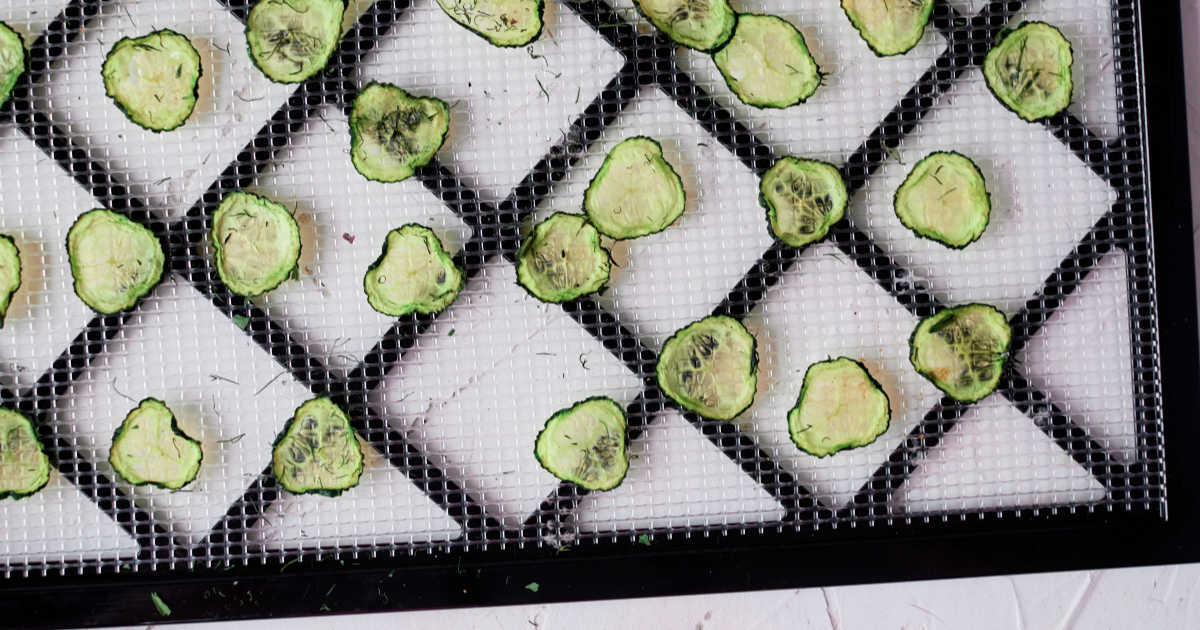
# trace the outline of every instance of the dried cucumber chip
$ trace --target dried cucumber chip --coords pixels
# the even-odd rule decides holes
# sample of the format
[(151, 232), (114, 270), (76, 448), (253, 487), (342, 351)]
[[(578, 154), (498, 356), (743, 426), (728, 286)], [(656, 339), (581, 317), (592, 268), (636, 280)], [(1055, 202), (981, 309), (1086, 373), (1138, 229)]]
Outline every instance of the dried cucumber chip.
[(624, 410), (612, 399), (605, 397), (593, 397), (575, 404), (552, 415), (536, 438), (535, 457), (543, 467), (558, 478), (592, 491), (610, 490), (620, 485), (626, 474), (629, 464), (626, 439), (627, 419)]
[(106, 93), (133, 123), (153, 131), (169, 131), (183, 125), (194, 109), (198, 96), (198, 83), (202, 72), (199, 54), (186, 36), (165, 28), (137, 38), (123, 38), (114, 45), (103, 62), (102, 73)]
[(364, 276), (363, 285), (370, 304), (377, 312), (395, 317), (416, 312), (430, 314), (442, 311), (456, 299), (465, 284), (465, 276), (445, 250), (435, 233), (427, 227), (415, 224), (407, 224), (388, 233), (381, 255), (370, 267)]
[(337, 46), (340, 34), (345, 4), (344, 0), (259, 0), (251, 10), (246, 20), (245, 33), (250, 56), (255, 65), (271, 80), (280, 83), (296, 83), (304, 81), (324, 69)]
[(990, 196), (986, 189), (983, 175), (969, 158), (955, 152), (936, 152), (927, 156), (915, 165), (894, 196), (894, 211), (902, 223), (920, 237), (930, 239), (952, 248), (963, 248), (981, 237), (990, 222)]
[(1070, 102), (1073, 88), (1072, 72), (1073, 56), (1071, 44), (1056, 27), (1040, 22), (1026, 22), (1015, 29), (1002, 33), (998, 42), (987, 54), (983, 66), (984, 75), (990, 90), (1008, 108), (1027, 121), (1041, 120), (1055, 115), (1066, 109)]
[(291, 212), (283, 205), (256, 195), (234, 191), (223, 198), (212, 218), (211, 241), (215, 251), (218, 273), (222, 281), (233, 293), (247, 297), (260, 295), (278, 286), (296, 269), (301, 250), (301, 241), (299, 227)]
[(355, 169), (367, 179), (382, 182), (398, 182), (411, 176), (417, 168), (427, 165), (442, 145), (449, 127), (449, 107), (440, 99), (414, 97), (395, 85), (371, 82), (355, 99), (349, 121), (351, 136), (351, 156)]
[(303, 403), (275, 442), (272, 461), (274, 474), (285, 489), (296, 494), (310, 493), (334, 497), (357, 485), (364, 466), (364, 458), (359, 444), (345, 412), (328, 397), (318, 397)]
[(77, 296), (92, 309), (103, 314), (113, 314), (130, 308), (160, 282), (164, 272), (165, 255), (161, 242), (150, 230), (117, 213), (102, 208), (86, 212), (79, 216), (68, 231), (67, 240), (68, 257)]
[(599, 290), (609, 279), (611, 263), (609, 252), (601, 246), (599, 232), (580, 215), (556, 213), (535, 226), (518, 251), (517, 278), (519, 284), (535, 297), (545, 302), (558, 303), (569, 301)]
[(964, 402), (975, 402), (992, 393), (998, 385), (1009, 356), (1011, 340), (1011, 329), (1003, 313), (991, 306), (982, 304), (969, 304), (943, 310), (922, 320), (915, 329), (910, 339), (910, 361), (915, 370), (952, 398)]
[(810, 52), (803, 36), (792, 24), (776, 16), (745, 14), (739, 16), (733, 35), (725, 45), (712, 55), (728, 86), (747, 105), (766, 108), (785, 108), (803, 102), (813, 95), (823, 80), (820, 69)]
[(757, 365), (756, 340), (739, 320), (726, 316), (710, 316), (678, 330), (664, 343), (656, 369), (657, 381), (663, 392), (683, 407), (704, 417), (719, 420), (727, 420), (737, 416), (753, 402), (757, 386)]
[(585, 192), (584, 209), (590, 221), (601, 233), (618, 240), (638, 237), (662, 231), (672, 224), (683, 213), (685, 206), (685, 194), (681, 178), (663, 156), (661, 145), (649, 137), (637, 136), (623, 140), (610, 151)]
[(793, 247), (802, 247), (822, 239), (827, 235), (831, 226), (843, 218), (848, 200), (847, 188), (839, 171), (829, 163), (786, 156), (780, 159), (764, 174), (760, 184), (760, 199), (766, 210), (768, 223), (771, 233), (782, 242)]
[(136, 485), (149, 484), (176, 491), (194, 480), (199, 470), (203, 456), (200, 443), (187, 435), (179, 428), (174, 414), (161, 400), (147, 397), (130, 411), (115, 434), (109, 456), (109, 461), (115, 471), (127, 482)]
[(822, 457), (847, 449), (864, 446), (873, 442), (888, 429), (890, 418), (890, 408), (888, 396), (860, 362), (844, 357), (811, 364), (806, 371), (796, 405), (788, 414), (789, 435), (796, 446), (810, 455)]

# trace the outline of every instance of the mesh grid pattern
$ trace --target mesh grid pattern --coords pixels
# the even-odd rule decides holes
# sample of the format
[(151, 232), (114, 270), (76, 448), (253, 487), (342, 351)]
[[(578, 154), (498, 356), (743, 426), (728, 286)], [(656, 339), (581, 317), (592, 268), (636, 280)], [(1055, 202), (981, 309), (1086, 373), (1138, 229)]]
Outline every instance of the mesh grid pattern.
[[(0, 347), (0, 399), (35, 416), (60, 475), (36, 498), (0, 506), (6, 529), (45, 522), (44, 536), (8, 532), (0, 542), (0, 564), (8, 574), (288, 561), (298, 553), (345, 556), (466, 547), (581, 544), (652, 534), (813, 529), (1028, 511), (1152, 510), (1165, 515), (1154, 293), (1142, 161), (1134, 2), (939, 2), (924, 40), (906, 56), (876, 60), (832, 2), (797, 10), (775, 1), (741, 2), (739, 10), (779, 14), (801, 28), (828, 78), (808, 104), (782, 111), (755, 110), (736, 101), (707, 57), (667, 45), (626, 1), (548, 2), (545, 33), (529, 48), (499, 51), (445, 17), (432, 0), (350, 1), (340, 50), (327, 72), (297, 87), (270, 84), (243, 53), (246, 0), (23, 0), (0, 14), (30, 36), (32, 70), (3, 114), (1, 158), (21, 183), (0, 199), (1, 219), (31, 263)], [(579, 211), (583, 191), (611, 145), (638, 133), (655, 137), (684, 180), (689, 197), (684, 217), (664, 233), (611, 245), (616, 265), (607, 291), (560, 307), (537, 303), (514, 284), (513, 254), (532, 222), (554, 211)], [(760, 341), (761, 387), (752, 409), (733, 422), (713, 422), (673, 410), (652, 382), (656, 350), (673, 330), (712, 311), (741, 317)], [(95, 318), (70, 294), (60, 242), (74, 215), (102, 204), (148, 225), (170, 244), (171, 277), (130, 314)], [(907, 336), (918, 319), (943, 305), (971, 300), (992, 301), (1011, 315), (1019, 358), (996, 395), (972, 407), (946, 400), (907, 366)], [(98, 90), (102, 55), (120, 37), (169, 26), (193, 38), (206, 71), (195, 115), (177, 132), (151, 135), (126, 121)], [(435, 162), (401, 185), (366, 183), (349, 164), (346, 113), (355, 93), (370, 80), (388, 81), (451, 103), (452, 129)], [(871, 446), (819, 460), (794, 450), (783, 421), (807, 364), (832, 354), (863, 359), (892, 399), (893, 425)], [(223, 194), (242, 188), (293, 206), (302, 230), (301, 276), (264, 297), (244, 301), (223, 288), (209, 261), (207, 221)], [(1077, 50), (1075, 104), (1043, 126), (1020, 123), (987, 93), (977, 66), (1000, 27), (1022, 19), (1044, 19), (1061, 25)], [(980, 163), (993, 196), (993, 227), (966, 252), (952, 253), (911, 237), (890, 212), (891, 194), (917, 158), (937, 149), (958, 149)], [(350, 412), (368, 460), (361, 485), (340, 498), (297, 497), (279, 490), (268, 466), (270, 441), (302, 399), (327, 393)], [(631, 467), (626, 483), (611, 493), (591, 494), (554, 479), (531, 458), (534, 437), (548, 414), (588, 395), (608, 395), (629, 407)], [(408, 222), (430, 224), (467, 272), (467, 289), (444, 314), (390, 320), (368, 309), (360, 279), (388, 230)], [(758, 175), (783, 153), (826, 159), (841, 166), (853, 192), (851, 210), (826, 243), (797, 252), (771, 241), (757, 203)], [(200, 480), (179, 494), (115, 482), (105, 458), (108, 437), (136, 398), (163, 397), (206, 450)], [(70, 526), (95, 522), (96, 540), (73, 539)]]

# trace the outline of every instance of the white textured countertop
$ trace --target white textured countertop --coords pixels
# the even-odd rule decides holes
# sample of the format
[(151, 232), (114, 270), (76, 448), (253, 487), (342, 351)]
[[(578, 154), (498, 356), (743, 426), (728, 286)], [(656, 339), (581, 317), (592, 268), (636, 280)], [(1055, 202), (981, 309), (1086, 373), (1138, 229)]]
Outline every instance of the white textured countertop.
[[(829, 588), (768, 591), (699, 596), (351, 616), (178, 626), (182, 628), (268, 630), (298, 630), (354, 626), (360, 630), (407, 628), (480, 628), (510, 630), (652, 627), (661, 630), (805, 628), (843, 630), (866, 628), (972, 628), (980, 630), (1007, 628), (1055, 629), (1076, 628), (1200, 628), (1200, 565), (1176, 566)], [(1200, 251), (1200, 0), (1182, 0), (1188, 73), (1189, 107), (1195, 243)]]

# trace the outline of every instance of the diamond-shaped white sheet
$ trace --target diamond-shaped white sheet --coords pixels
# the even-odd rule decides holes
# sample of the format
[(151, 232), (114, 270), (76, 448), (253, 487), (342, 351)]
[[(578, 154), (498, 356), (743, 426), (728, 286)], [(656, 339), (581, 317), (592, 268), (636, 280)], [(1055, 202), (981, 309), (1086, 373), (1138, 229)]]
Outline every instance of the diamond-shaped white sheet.
[(416, 95), (439, 97), (451, 106), (450, 130), (438, 158), (455, 167), (464, 180), (491, 201), (502, 200), (552, 145), (561, 140), (569, 125), (622, 67), (622, 57), (572, 11), (559, 2), (546, 2), (543, 36), (527, 47), (497, 48), (448, 17), (433, 0), (414, 0), (385, 39), (365, 58), (357, 74), (363, 83), (371, 80), (393, 83)]
[(107, 475), (116, 477), (107, 461), (112, 435), (132, 408), (144, 397), (159, 397), (173, 411), (182, 430), (202, 444), (204, 458), (195, 482), (174, 493), (150, 486), (132, 488), (122, 481), (118, 485), (135, 496), (136, 503), (154, 514), (175, 536), (192, 541), (202, 538), (269, 463), (272, 442), (298, 406), (312, 395), (197, 291), (183, 282), (168, 280), (154, 292), (63, 397), (55, 399), (51, 416), (82, 454)]
[[(214, 0), (121, 0), (103, 4), (100, 17), (90, 21), (82, 36), (54, 61), (45, 80), (35, 89), (34, 104), (67, 133), (82, 138), (92, 158), (123, 174), (132, 192), (167, 214), (178, 215), (190, 206), (296, 88), (270, 82), (248, 59), (242, 23)], [(199, 97), (193, 113), (183, 126), (170, 132), (155, 133), (130, 122), (106, 94), (100, 71), (106, 54), (121, 37), (135, 37), (168, 27), (188, 37), (200, 55), (203, 75), (198, 86)]]
[(590, 396), (610, 396), (624, 407), (640, 392), (640, 380), (557, 306), (539, 303), (515, 283), (515, 270), (502, 259), (484, 268), (477, 279), (433, 326), (372, 395), (384, 411), (391, 426), (424, 451), (431, 462), (463, 485), (487, 510), (510, 526), (520, 524), (558, 484), (557, 479), (540, 467), (533, 454), (536, 436), (552, 413)]

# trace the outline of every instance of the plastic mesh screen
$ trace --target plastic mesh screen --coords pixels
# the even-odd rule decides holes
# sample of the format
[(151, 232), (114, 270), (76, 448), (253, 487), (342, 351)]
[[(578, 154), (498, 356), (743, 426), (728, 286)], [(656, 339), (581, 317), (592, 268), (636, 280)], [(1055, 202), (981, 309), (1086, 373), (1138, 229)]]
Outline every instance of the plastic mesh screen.
[[(355, 0), (346, 10), (344, 39), (326, 72), (296, 87), (271, 83), (248, 61), (243, 30), (248, 0), (18, 0), (0, 11), (30, 44), (30, 71), (0, 115), (0, 230), (14, 236), (25, 260), (23, 283), (0, 336), (0, 399), (35, 417), (58, 473), (35, 498), (0, 503), (0, 564), (6, 575), (284, 562), (298, 554), (345, 556), (411, 553), (435, 549), (597, 543), (621, 538), (786, 530), (802, 537), (818, 529), (1047, 512), (1166, 511), (1151, 240), (1143, 164), (1135, 2), (1124, 0), (941, 2), (923, 40), (907, 55), (879, 60), (861, 42), (836, 3), (736, 2), (740, 11), (778, 14), (801, 29), (827, 77), (809, 103), (783, 110), (758, 110), (739, 103), (706, 56), (667, 44), (628, 1), (547, 2), (545, 32), (527, 48), (497, 49), (453, 22), (430, 0)], [(557, 211), (579, 212), (584, 191), (610, 147), (633, 134), (656, 137), (685, 182), (688, 209), (670, 230), (610, 245), (615, 263), (609, 286), (597, 296), (557, 306), (538, 303), (515, 284), (514, 254), (532, 222)], [(714, 311), (740, 317), (759, 341), (760, 385), (754, 406), (732, 422), (714, 422), (675, 410), (653, 383), (656, 352), (673, 330)], [(62, 241), (74, 216), (99, 205), (127, 214), (163, 236), (171, 254), (169, 278), (131, 313), (97, 318), (73, 296)], [(992, 302), (1012, 318), (1017, 359), (995, 395), (972, 407), (948, 400), (909, 367), (907, 338), (917, 321), (942, 306), (971, 301)], [(164, 27), (186, 34), (200, 50), (204, 72), (197, 111), (178, 131), (156, 135), (129, 123), (104, 95), (98, 68), (116, 39)], [(400, 184), (367, 183), (350, 165), (347, 111), (359, 88), (383, 80), (451, 104), (451, 131), (435, 162)], [(863, 360), (892, 400), (892, 425), (877, 442), (833, 457), (811, 458), (790, 444), (785, 419), (809, 363), (840, 354)], [(223, 287), (211, 263), (208, 219), (224, 194), (244, 188), (291, 206), (301, 227), (303, 250), (298, 275), (265, 297), (244, 300)], [(1066, 113), (1039, 125), (1020, 122), (988, 93), (977, 64), (1001, 29), (1025, 18), (1061, 25), (1077, 53), (1075, 101)], [(891, 212), (891, 196), (914, 162), (933, 150), (960, 150), (979, 164), (993, 197), (993, 222), (981, 240), (960, 253), (912, 237)], [(268, 466), (271, 442), (302, 400), (326, 393), (348, 411), (367, 457), (361, 485), (337, 499), (292, 495), (279, 488)], [(628, 406), (631, 464), (626, 482), (611, 493), (588, 493), (548, 475), (532, 457), (534, 438), (551, 412), (597, 394)], [(368, 308), (360, 283), (388, 231), (410, 221), (430, 225), (469, 276), (465, 291), (439, 316), (385, 317)], [(852, 190), (851, 209), (826, 242), (798, 251), (771, 241), (756, 194), (760, 174), (785, 153), (839, 164)], [(162, 397), (206, 451), (199, 479), (180, 493), (132, 487), (116, 479), (105, 458), (113, 431), (138, 398)]]

